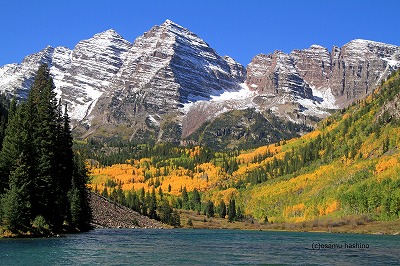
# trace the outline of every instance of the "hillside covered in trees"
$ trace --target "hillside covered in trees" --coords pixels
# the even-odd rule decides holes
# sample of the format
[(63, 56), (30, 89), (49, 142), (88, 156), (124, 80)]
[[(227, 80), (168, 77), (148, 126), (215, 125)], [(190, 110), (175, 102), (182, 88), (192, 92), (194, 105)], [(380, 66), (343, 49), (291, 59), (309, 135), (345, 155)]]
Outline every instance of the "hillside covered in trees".
[(2, 147), (0, 155), (0, 234), (17, 235), (46, 235), (54, 233), (88, 230), (91, 216), (87, 188), (88, 178), (86, 166), (82, 157), (73, 151), (73, 142), (68, 114), (57, 101), (53, 82), (46, 64), (42, 65), (38, 71), (27, 101), (16, 104), (15, 99), (10, 102), (2, 99), (0, 109), (0, 136), (2, 140)]
[(387, 221), (399, 219), (400, 207), (400, 74), (396, 71), (368, 97), (320, 122), (316, 130), (301, 137), (251, 150), (214, 151), (210, 148), (195, 146), (177, 147), (169, 144), (151, 145), (133, 145), (121, 143), (80, 142), (81, 149), (87, 149), (91, 162), (92, 189), (104, 195), (143, 213), (151, 212), (157, 214), (162, 202), (178, 209), (192, 209), (210, 216), (222, 216), (232, 221), (249, 217), (268, 222), (300, 222), (324, 219), (337, 219), (350, 216), (366, 216), (370, 219)]

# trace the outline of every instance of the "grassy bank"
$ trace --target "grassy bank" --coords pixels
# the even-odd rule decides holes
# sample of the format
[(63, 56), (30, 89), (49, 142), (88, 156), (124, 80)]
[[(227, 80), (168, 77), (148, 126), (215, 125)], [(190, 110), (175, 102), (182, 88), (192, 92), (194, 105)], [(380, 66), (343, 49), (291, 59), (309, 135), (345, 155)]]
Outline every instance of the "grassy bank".
[(228, 220), (217, 217), (208, 217), (204, 215), (198, 215), (197, 212), (184, 210), (180, 212), (181, 218), (181, 224), (183, 228), (212, 229), (229, 229), (252, 230), (276, 230), (289, 231), (312, 232), (350, 233), (365, 234), (377, 234), (400, 235), (400, 219), (389, 221), (375, 221), (365, 216), (351, 216), (335, 220), (331, 219), (317, 220), (298, 223), (261, 223), (253, 219), (244, 219), (241, 221), (228, 222)]

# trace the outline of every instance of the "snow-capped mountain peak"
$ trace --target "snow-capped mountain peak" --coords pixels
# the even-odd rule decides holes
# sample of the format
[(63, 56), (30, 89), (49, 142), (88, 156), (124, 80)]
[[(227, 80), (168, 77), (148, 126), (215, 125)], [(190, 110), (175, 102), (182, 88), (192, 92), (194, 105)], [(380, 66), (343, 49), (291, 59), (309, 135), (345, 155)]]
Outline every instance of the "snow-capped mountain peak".
[(380, 81), (393, 70), (400, 67), (400, 50), (398, 46), (360, 39), (353, 40), (342, 47), (333, 47), (331, 51), (319, 45), (312, 45), (309, 49), (295, 50), (288, 54), (278, 50), (268, 55), (261, 54), (254, 57), (246, 69), (229, 56), (221, 56), (201, 38), (189, 30), (170, 20), (166, 21), (159, 26), (155, 26), (131, 43), (125, 39), (113, 29), (106, 30), (78, 43), (72, 50), (66, 47), (47, 47), (37, 53), (28, 56), (19, 64), (10, 64), (0, 67), (0, 91), (23, 98), (27, 97), (36, 72), (40, 64), (48, 64), (55, 83), (57, 95), (68, 104), (70, 115), (81, 135), (98, 134), (115, 135), (138, 139), (150, 137), (156, 140), (176, 140), (191, 133), (203, 123), (213, 119), (227, 111), (252, 107), (258, 112), (271, 111), (298, 123), (308, 123), (316, 119), (305, 119), (310, 116), (321, 118), (329, 114), (325, 109), (340, 108), (370, 93)]

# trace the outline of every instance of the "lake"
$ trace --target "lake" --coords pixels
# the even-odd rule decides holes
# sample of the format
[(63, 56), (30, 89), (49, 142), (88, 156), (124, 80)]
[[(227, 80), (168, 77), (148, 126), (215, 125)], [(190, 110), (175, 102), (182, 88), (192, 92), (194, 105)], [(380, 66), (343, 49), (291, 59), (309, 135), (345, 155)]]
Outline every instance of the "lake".
[(261, 231), (215, 230), (180, 229), (167, 230), (123, 229), (97, 229), (86, 233), (69, 235), (58, 238), (28, 239), (0, 239), (0, 265), (151, 265), (244, 265), (277, 264), (351, 265), (400, 265), (400, 236), (368, 235)]

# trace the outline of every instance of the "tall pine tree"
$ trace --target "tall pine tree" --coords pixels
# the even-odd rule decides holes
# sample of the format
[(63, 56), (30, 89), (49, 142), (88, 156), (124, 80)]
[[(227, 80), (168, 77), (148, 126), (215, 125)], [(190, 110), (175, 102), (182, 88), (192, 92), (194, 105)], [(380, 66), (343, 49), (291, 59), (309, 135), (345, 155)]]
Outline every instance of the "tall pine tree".
[(34, 213), (43, 216), (52, 228), (56, 229), (61, 226), (60, 222), (62, 219), (58, 209), (57, 184), (58, 171), (57, 164), (57, 149), (57, 135), (58, 129), (57, 124), (59, 120), (57, 108), (57, 103), (56, 96), (54, 92), (54, 85), (48, 69), (47, 65), (41, 65), (37, 73), (28, 98), (28, 109), (30, 117), (30, 127), (32, 135), (34, 149), (33, 150), (34, 154), (33, 158), (34, 164), (34, 178), (35, 193), (32, 200)]

